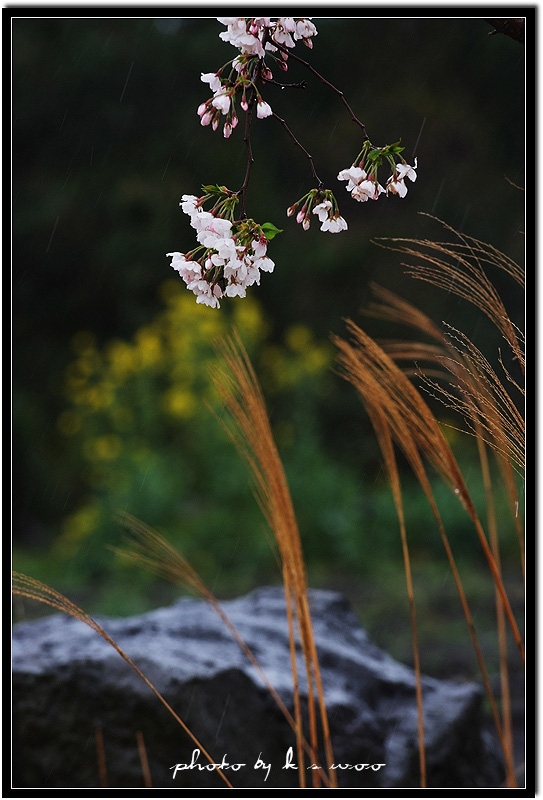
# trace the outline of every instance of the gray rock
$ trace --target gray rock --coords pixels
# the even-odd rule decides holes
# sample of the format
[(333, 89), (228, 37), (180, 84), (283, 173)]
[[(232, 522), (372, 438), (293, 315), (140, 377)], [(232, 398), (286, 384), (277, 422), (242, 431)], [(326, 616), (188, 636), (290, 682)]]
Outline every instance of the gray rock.
[[(195, 752), (195, 745), (140, 678), (109, 644), (82, 622), (61, 614), (13, 626), (14, 788), (100, 788), (94, 734), (99, 727), (103, 732), (109, 788), (144, 788), (136, 738), (137, 730), (143, 733), (154, 788), (227, 788), (216, 773), (197, 768), (174, 770), (175, 765), (208, 764), (204, 756)], [(224, 771), (235, 788), (298, 787), (298, 770), (284, 768), (290, 746), (296, 763), (295, 737), (258, 674), (214, 610), (204, 601), (181, 599), (171, 606), (128, 619), (102, 619), (98, 621), (162, 694), (217, 762), (245, 765)], [(334, 750), (340, 788), (415, 788), (419, 786), (417, 718), (414, 674), (371, 642), (340, 593), (311, 591), (311, 609)], [(428, 786), (432, 788), (480, 788), (501, 786), (504, 770), (495, 743), (482, 730), (482, 692), (479, 685), (423, 678), (423, 689)], [(292, 711), (292, 682), (284, 596), (281, 588), (261, 588), (241, 598), (221, 604), (287, 706)], [(304, 671), (300, 662), (301, 695), (306, 697)], [(259, 757), (272, 768), (254, 768)], [(311, 786), (311, 772), (306, 769), (307, 786)]]

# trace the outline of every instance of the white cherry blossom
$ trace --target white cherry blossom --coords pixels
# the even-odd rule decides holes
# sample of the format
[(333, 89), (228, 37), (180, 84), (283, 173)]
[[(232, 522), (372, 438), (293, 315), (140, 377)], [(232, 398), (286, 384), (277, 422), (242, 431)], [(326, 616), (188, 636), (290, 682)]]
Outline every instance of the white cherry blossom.
[(308, 19), (301, 19), (296, 22), (296, 27), (294, 35), (294, 40), (304, 39), (308, 44), (311, 36), (317, 35), (317, 31), (315, 25)]
[(221, 90), (222, 86), (220, 79), (215, 73), (202, 73), (201, 78), (202, 82), (209, 84), (212, 91), (216, 92)]
[(213, 107), (221, 111), (224, 116), (229, 112), (231, 102), (229, 94), (225, 92), (221, 92), (215, 95), (211, 103)]
[(364, 180), (354, 187), (351, 193), (352, 197), (360, 202), (364, 202), (369, 199), (373, 199), (375, 200), (386, 190), (376, 181), (368, 180)]
[(198, 198), (195, 196), (186, 194), (182, 196), (182, 200), (180, 204), (183, 212), (189, 215), (191, 215), (197, 211), (197, 206)]
[(167, 253), (167, 257), (172, 257), (171, 267), (175, 269), (187, 284), (195, 279), (201, 272), (201, 267), (197, 262), (187, 261), (184, 255), (178, 252)]
[(241, 284), (235, 283), (230, 283), (227, 287), (224, 294), (229, 297), (236, 297), (234, 296), (245, 297), (246, 293), (245, 287)]
[(321, 231), (335, 233), (347, 230), (348, 226), (346, 220), (340, 216), (336, 216), (338, 217), (329, 218), (325, 220), (321, 226)]
[(396, 195), (402, 198), (406, 196), (408, 190), (405, 182), (405, 178), (408, 177), (413, 183), (416, 179), (417, 158), (413, 167), (406, 163), (401, 163), (397, 164), (394, 172), (387, 182), (386, 192), (392, 194)]
[(407, 176), (413, 182), (416, 180), (417, 158), (415, 158), (414, 166), (412, 167), (406, 163), (401, 163), (397, 164), (396, 168), (396, 172), (400, 180), (404, 180)]
[(353, 165), (350, 168), (342, 170), (337, 177), (338, 180), (344, 180), (348, 181), (346, 188), (348, 191), (352, 191), (354, 187), (359, 185), (362, 181), (366, 180), (367, 176), (366, 172), (362, 169)]
[(407, 187), (404, 181), (398, 179), (394, 181), (392, 175), (387, 183), (386, 192), (387, 194), (391, 193), (397, 195), (402, 198), (406, 196), (407, 192)]
[(266, 253), (267, 249), (267, 243), (263, 242), (259, 240), (254, 240), (252, 243), (252, 249), (254, 253), (257, 258), (263, 257)]
[(267, 117), (273, 114), (272, 110), (270, 106), (266, 101), (260, 100), (257, 105), (257, 117), (262, 119)]
[(332, 204), (329, 200), (325, 200), (313, 208), (312, 213), (317, 214), (320, 222), (323, 222), (329, 218), (329, 214)]
[(254, 267), (265, 272), (273, 272), (275, 265), (273, 261), (269, 257), (265, 256), (266, 257), (259, 258), (254, 261)]
[(336, 233), (347, 229), (347, 222), (336, 212), (334, 215), (331, 200), (326, 200), (313, 208), (312, 213), (318, 215), (319, 220), (322, 224), (320, 230), (324, 232)]
[[(222, 40), (230, 43), (234, 46), (240, 49), (242, 53), (259, 56), (261, 59), (264, 55), (264, 49), (262, 43), (258, 37), (247, 31), (247, 23), (245, 18), (217, 18), (223, 24), (227, 24), (227, 31), (222, 32), (218, 35)], [(229, 23), (224, 21), (229, 19)]]

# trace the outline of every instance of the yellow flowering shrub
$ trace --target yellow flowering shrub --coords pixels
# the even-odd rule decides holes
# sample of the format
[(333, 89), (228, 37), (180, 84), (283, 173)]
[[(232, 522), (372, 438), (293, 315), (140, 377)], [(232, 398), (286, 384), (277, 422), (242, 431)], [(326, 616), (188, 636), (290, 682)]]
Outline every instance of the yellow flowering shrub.
[[(82, 468), (83, 490), (79, 506), (65, 518), (55, 552), (72, 558), (79, 547), (82, 554), (89, 540), (109, 541), (115, 509), (124, 508), (152, 525), (163, 524), (197, 560), (211, 570), (239, 546), (227, 542), (233, 531), (244, 548), (250, 547), (257, 562), (268, 556), (267, 538), (253, 534), (262, 524), (248, 485), (248, 474), (223, 430), (207, 407), (215, 407), (220, 414), (209, 369), (221, 362), (213, 346), (236, 329), (254, 361), (266, 391), (280, 408), (289, 406), (288, 397), (311, 381), (321, 381), (331, 366), (332, 350), (328, 342), (317, 342), (309, 328), (299, 323), (287, 329), (280, 344), (269, 343), (270, 327), (257, 302), (250, 297), (229, 305), (228, 314), (196, 304), (193, 297), (176, 281), (166, 281), (160, 290), (165, 307), (129, 340), (114, 339), (100, 346), (92, 332), (80, 331), (72, 339), (74, 359), (65, 372), (66, 407), (56, 421), (57, 429), (77, 452)], [(292, 445), (294, 426), (291, 419), (277, 419), (278, 444)], [(99, 559), (100, 548), (92, 547), (93, 558)]]

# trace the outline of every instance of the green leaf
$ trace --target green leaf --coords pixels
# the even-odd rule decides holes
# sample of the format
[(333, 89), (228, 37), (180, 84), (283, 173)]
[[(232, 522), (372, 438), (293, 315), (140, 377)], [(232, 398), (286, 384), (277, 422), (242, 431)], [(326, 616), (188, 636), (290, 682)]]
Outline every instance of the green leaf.
[(273, 224), (268, 222), (261, 225), (261, 229), (266, 239), (270, 240), (274, 238), (277, 234), (283, 232), (283, 229), (279, 229)]
[(215, 185), (211, 184), (213, 185), (202, 186), (202, 190), (205, 194), (214, 195), (226, 195), (226, 196), (230, 194), (229, 190), (224, 186), (220, 186), (216, 184)]

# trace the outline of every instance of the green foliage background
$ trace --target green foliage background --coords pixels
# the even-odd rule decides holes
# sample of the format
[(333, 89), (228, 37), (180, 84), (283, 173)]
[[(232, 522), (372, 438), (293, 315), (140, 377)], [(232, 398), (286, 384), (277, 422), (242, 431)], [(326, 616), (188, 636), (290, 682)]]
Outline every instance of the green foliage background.
[[(225, 302), (219, 312), (198, 306), (172, 275), (165, 253), (191, 249), (194, 234), (178, 205), (182, 193), (198, 194), (201, 184), (218, 182), (237, 190), (244, 179), (246, 156), (241, 124), (229, 140), (201, 126), (195, 110), (210, 92), (198, 78), (233, 57), (234, 49), (217, 38), (222, 26), (213, 18), (104, 17), (13, 18), (13, 126), (14, 566), (84, 598), (88, 609), (127, 614), (173, 596), (150, 577), (129, 571), (106, 547), (120, 543), (115, 508), (124, 508), (173, 538), (217, 592), (234, 595), (279, 576), (245, 469), (206, 403), (215, 404), (205, 376), (214, 359), (211, 342), (237, 323), (259, 371), (290, 482), (313, 583), (341, 587), (382, 578), (383, 585), (401, 585), (401, 554), (393, 503), (381, 472), (375, 439), (354, 391), (334, 374), (329, 332), (343, 333), (346, 316), (359, 321), (373, 280), (412, 300), (437, 321), (448, 321), (493, 355), (499, 343), (492, 330), (466, 303), (405, 276), (400, 257), (373, 244), (378, 237), (448, 238), (437, 223), (417, 213), (425, 211), (521, 260), (524, 199), (514, 184), (524, 185), (524, 48), (505, 36), (488, 36), (490, 26), (477, 17), (318, 18), (314, 50), (299, 53), (343, 92), (376, 145), (402, 139), (408, 163), (418, 155), (418, 178), (405, 199), (381, 198), (378, 203), (355, 204), (335, 177), (360, 151), (360, 135), (337, 97), (292, 61), (284, 80), (309, 80), (305, 91), (266, 87), (266, 99), (312, 154), (319, 176), (335, 191), (350, 230), (336, 237), (321, 233), (315, 224), (305, 234), (285, 209), (313, 186), (308, 163), (272, 118), (253, 124), (254, 164), (248, 197), (248, 214), (285, 230), (268, 248), (277, 267), (247, 299)], [(425, 505), (406, 475), (405, 484), (413, 552), (423, 565), (442, 552)], [(477, 569), (480, 551), (460, 506), (442, 491), (449, 531), (458, 555)], [(469, 440), (456, 436), (477, 498), (483, 498)], [(513, 320), (522, 325), (523, 299), (512, 297), (504, 276), (490, 275), (506, 298)], [(377, 336), (407, 335), (373, 320), (362, 324)], [(513, 536), (507, 523), (503, 532), (506, 556)]]

